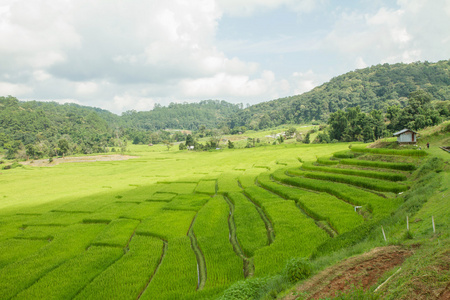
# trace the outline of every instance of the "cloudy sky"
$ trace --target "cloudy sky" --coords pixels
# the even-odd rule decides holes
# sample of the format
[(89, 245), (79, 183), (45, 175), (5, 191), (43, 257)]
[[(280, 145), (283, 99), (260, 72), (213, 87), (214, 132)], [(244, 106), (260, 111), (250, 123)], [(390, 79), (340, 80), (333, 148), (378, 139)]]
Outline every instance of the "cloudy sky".
[(413, 62), (427, 60), (431, 62), (450, 59), (450, 0), (244, 0), (57, 0), (0, 0), (0, 96), (12, 95), (21, 100), (35, 100), (69, 102), (104, 108), (118, 114), (127, 110), (150, 110), (156, 102), (166, 106), (171, 102), (191, 102), (206, 99), (218, 99), (236, 103), (251, 104), (305, 92), (335, 76), (360, 68), (381, 63)]

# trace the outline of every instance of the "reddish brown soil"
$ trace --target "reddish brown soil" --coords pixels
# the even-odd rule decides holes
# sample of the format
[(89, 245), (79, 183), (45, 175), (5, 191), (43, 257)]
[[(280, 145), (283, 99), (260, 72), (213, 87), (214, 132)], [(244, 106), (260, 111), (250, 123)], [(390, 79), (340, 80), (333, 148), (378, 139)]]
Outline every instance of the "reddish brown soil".
[(450, 299), (450, 283), (441, 294), (440, 293), (439, 300), (446, 300)]
[(355, 257), (350, 258), (340, 263), (321, 272), (300, 286), (296, 288), (296, 291), (283, 299), (289, 300), (296, 299), (300, 295), (306, 299), (318, 299), (332, 297), (339, 293), (348, 291), (351, 289), (361, 288), (365, 290), (374, 285), (383, 274), (395, 267), (402, 264), (405, 259), (413, 253), (402, 248), (395, 246), (376, 248), (369, 252)]

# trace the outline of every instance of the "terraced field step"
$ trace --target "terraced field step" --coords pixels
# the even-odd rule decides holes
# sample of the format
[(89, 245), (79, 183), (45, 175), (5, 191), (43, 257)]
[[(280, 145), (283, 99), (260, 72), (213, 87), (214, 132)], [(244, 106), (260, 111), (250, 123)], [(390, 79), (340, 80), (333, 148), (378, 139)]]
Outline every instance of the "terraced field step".
[(192, 221), (187, 234), (190, 239), (191, 243), (191, 247), (195, 254), (197, 261), (197, 275), (198, 279), (197, 286), (197, 290), (202, 290), (206, 284), (207, 272), (205, 258), (199, 246), (198, 245), (197, 239), (193, 231), (193, 226), (195, 222), (197, 215), (195, 215)]
[(323, 180), (300, 177), (290, 177), (285, 174), (286, 169), (280, 169), (271, 174), (276, 180), (286, 184), (327, 193), (352, 204), (356, 206), (363, 206), (366, 212), (371, 213), (375, 216), (380, 217), (384, 215), (387, 215), (401, 204), (402, 200), (399, 198), (390, 198), (386, 199), (374, 193), (355, 187), (345, 184)]
[(373, 171), (369, 171), (363, 170), (333, 167), (328, 167), (316, 165), (311, 162), (306, 162), (302, 164), (302, 169), (310, 171), (319, 171), (323, 172), (340, 174), (351, 175), (372, 178), (394, 181), (403, 181), (407, 180), (406, 175), (398, 173), (385, 172)]
[(272, 244), (275, 239), (275, 231), (274, 229), (271, 221), (267, 216), (263, 209), (255, 202), (244, 192), (243, 194), (247, 199), (248, 201), (252, 203), (259, 214), (265, 225), (266, 230), (267, 234), (267, 245), (268, 245)]
[(349, 184), (352, 185), (376, 191), (398, 193), (403, 192), (409, 189), (409, 186), (402, 184), (384, 180), (372, 178), (371, 180), (367, 180), (366, 178), (362, 178), (357, 175), (346, 175), (342, 174), (332, 173), (317, 171), (312, 172), (299, 169), (295, 168), (296, 169), (288, 169), (286, 174), (291, 175), (300, 176), (313, 179), (318, 179)]
[[(285, 196), (285, 193), (280, 193), (280, 194), (270, 189), (260, 185), (261, 187), (262, 188), (271, 193), (287, 201), (295, 201), (296, 205), (301, 212), (305, 215), (313, 220), (317, 226), (326, 232), (330, 237), (334, 237), (338, 235), (337, 231), (334, 229), (332, 227), (324, 218), (318, 218), (318, 215), (312, 213), (306, 209), (305, 208), (298, 200), (299, 199), (294, 199)], [(291, 189), (296, 189), (293, 187), (291, 187)]]
[[(325, 193), (306, 189), (276, 181), (275, 182), (270, 173), (263, 173), (258, 178), (258, 182), (262, 187), (284, 199), (289, 199), (295, 201), (298, 207), (308, 216), (313, 218), (317, 225), (333, 237), (339, 234), (353, 229), (364, 222), (364, 217), (355, 212), (354, 206), (332, 195)], [(280, 180), (284, 176), (289, 177), (281, 172), (277, 175)]]
[(224, 198), (227, 202), (230, 208), (230, 214), (228, 218), (228, 222), (230, 234), (229, 240), (233, 247), (234, 251), (237, 255), (243, 259), (243, 263), (244, 275), (246, 277), (253, 276), (254, 272), (254, 266), (250, 258), (245, 255), (238, 241), (236, 234), (236, 225), (234, 219), (235, 207), (228, 197), (224, 196)]

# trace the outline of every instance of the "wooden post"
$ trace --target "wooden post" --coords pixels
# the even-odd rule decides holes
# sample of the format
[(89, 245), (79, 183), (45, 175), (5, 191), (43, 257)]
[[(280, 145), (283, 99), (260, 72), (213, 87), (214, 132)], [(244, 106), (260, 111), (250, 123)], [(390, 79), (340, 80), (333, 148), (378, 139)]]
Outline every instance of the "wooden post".
[(383, 226), (381, 226), (382, 231), (383, 235), (385, 241), (387, 241), (385, 233)]
[(409, 218), (410, 217), (406, 216), (407, 226), (407, 231), (409, 231)]
[(436, 232), (435, 227), (434, 217), (432, 215), (432, 221), (433, 229), (433, 233), (435, 233)]

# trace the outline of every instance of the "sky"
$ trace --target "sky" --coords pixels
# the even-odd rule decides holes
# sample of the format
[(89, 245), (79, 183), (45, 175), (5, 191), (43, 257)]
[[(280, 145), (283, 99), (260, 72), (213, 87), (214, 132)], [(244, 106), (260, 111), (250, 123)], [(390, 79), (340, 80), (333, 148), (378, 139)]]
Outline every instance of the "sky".
[(117, 114), (130, 110), (151, 110), (156, 103), (165, 106), (172, 102), (196, 102), (207, 99), (222, 100), (246, 105), (304, 93), (336, 76), (358, 69), (378, 64), (423, 61), (433, 62), (450, 59), (450, 0), (202, 0), (57, 0), (0, 0), (0, 96), (11, 95), (21, 100), (55, 101), (61, 103), (69, 102), (106, 109)]

